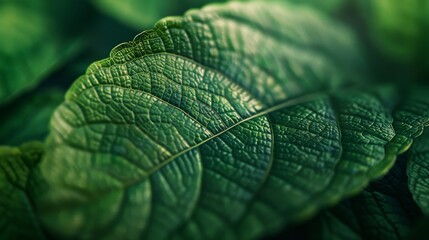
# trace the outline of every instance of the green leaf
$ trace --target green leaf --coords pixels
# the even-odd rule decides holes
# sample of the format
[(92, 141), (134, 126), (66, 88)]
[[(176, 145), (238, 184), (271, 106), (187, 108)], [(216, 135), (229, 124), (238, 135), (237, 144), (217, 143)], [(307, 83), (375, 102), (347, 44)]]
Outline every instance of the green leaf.
[[(428, 191), (421, 190), (428, 184), (423, 181), (425, 174), (429, 177), (429, 171), (423, 167), (425, 159), (429, 159), (429, 155), (425, 156), (425, 152), (429, 152), (428, 136), (422, 136), (418, 138), (422, 133), (425, 127), (429, 125), (429, 109), (428, 88), (424, 86), (410, 88), (393, 112), (394, 121), (393, 126), (397, 135), (386, 146), (388, 154), (399, 154), (405, 152), (412, 146), (407, 157), (398, 160), (394, 168), (381, 180), (374, 182), (358, 196), (339, 205), (333, 209), (325, 212), (316, 220), (310, 224), (313, 229), (315, 239), (403, 239), (407, 237), (411, 227), (420, 214), (409, 192), (405, 172), (405, 166), (408, 162), (409, 187), (414, 197), (424, 212), (424, 204), (429, 210)], [(415, 143), (412, 144), (416, 137)]]
[(49, 122), (54, 110), (64, 101), (64, 92), (54, 89), (44, 90), (36, 92), (26, 97), (20, 99), (2, 108), (1, 111), (7, 113), (1, 116), (0, 117), (0, 140), (0, 144), (14, 145), (18, 145), (31, 140), (44, 140), (49, 132)]
[(27, 194), (28, 181), (30, 172), (34, 169), (36, 165), (40, 160), (43, 153), (43, 144), (36, 142), (31, 142), (18, 147), (12, 147), (0, 146), (0, 232), (0, 239), (45, 239), (44, 234), (41, 229), (39, 221), (33, 210), (34, 206), (32, 201)]
[[(408, 158), (399, 159), (394, 168), (381, 180), (374, 182), (359, 195), (351, 200), (347, 200), (331, 210), (325, 212), (316, 220), (311, 223), (315, 239), (402, 239), (407, 236), (410, 228), (420, 214), (408, 190), (405, 166), (409, 159), (409, 168), (414, 162), (414, 155), (420, 156), (424, 151), (421, 147), (428, 147), (420, 142), (428, 138), (423, 136), (417, 139), (413, 146), (413, 140), (421, 135), (424, 129), (429, 123), (429, 103), (427, 87), (422, 86), (411, 88), (392, 112), (394, 119), (393, 126), (397, 135), (386, 145), (388, 154), (399, 154), (404, 152), (412, 146)], [(418, 176), (409, 169), (410, 181), (410, 186), (415, 185), (415, 180), (412, 176)], [(420, 165), (413, 166), (414, 171), (422, 171)], [(422, 193), (418, 195), (425, 197), (428, 193)]]
[(372, 183), (358, 196), (343, 202), (334, 208), (327, 211), (322, 214), (315, 220), (310, 223), (310, 231), (314, 239), (403, 239), (407, 237), (411, 228), (421, 215), (421, 212), (413, 200), (411, 194), (408, 189), (406, 172), (407, 158), (404, 157), (399, 159), (390, 172), (382, 179)]
[(0, 58), (0, 104), (10, 100), (25, 91), (34, 87), (47, 75), (75, 54), (82, 47), (82, 42), (74, 31), (74, 27), (69, 18), (72, 13), (75, 18), (85, 20), (84, 16), (82, 16), (85, 11), (80, 9), (78, 14), (76, 9), (83, 4), (77, 4), (78, 1), (69, 2), (65, 1), (44, 0), (40, 1), (20, 0), (7, 0), (1, 2), (0, 15)]
[(385, 148), (386, 152), (386, 157), (376, 166), (370, 170), (370, 174), (382, 173), (380, 175), (385, 175), (393, 165), (395, 161), (392, 161), (396, 156), (405, 152), (410, 148), (415, 138), (419, 137), (422, 134), (425, 127), (429, 126), (429, 100), (427, 96), (429, 92), (429, 88), (425, 85), (417, 86), (412, 85), (411, 87), (401, 89), (402, 93), (395, 95), (401, 95), (400, 97), (396, 96), (388, 91), (379, 90), (378, 96), (382, 102), (390, 108), (393, 102), (397, 101), (394, 108), (391, 112), (394, 120), (392, 124), (395, 132), (394, 138), (386, 144)]
[(59, 237), (92, 239), (97, 238), (164, 239), (172, 236), (185, 239), (254, 238), (276, 230), (288, 223), (307, 218), (320, 208), (335, 203), (344, 197), (358, 192), (373, 178), (379, 176), (385, 169), (373, 170), (378, 164), (392, 163), (396, 155), (385, 155), (385, 146), (394, 136), (391, 116), (377, 94), (341, 89), (362, 80), (349, 71), (362, 73), (357, 45), (352, 35), (341, 26), (308, 9), (285, 4), (252, 2), (209, 6), (199, 11), (190, 11), (185, 16), (162, 19), (154, 28), (139, 35), (133, 41), (115, 47), (109, 58), (93, 64), (68, 92), (65, 101), (54, 114), (46, 155), (40, 166), (41, 173), (49, 186), (49, 191), (34, 191), (39, 213), (46, 227)]
[(429, 215), (429, 131), (426, 130), (420, 138), (417, 138), (415, 142), (410, 150), (409, 155), (408, 172), (409, 180), (408, 184), (414, 199), (422, 210), (424, 214)]
[(425, 86), (414, 86), (403, 94), (405, 95), (396, 108), (393, 114), (394, 120), (393, 126), (396, 133), (395, 137), (388, 146), (389, 152), (400, 154), (408, 150), (412, 144), (414, 139), (420, 136), (423, 132), (425, 127), (429, 126), (429, 87)]

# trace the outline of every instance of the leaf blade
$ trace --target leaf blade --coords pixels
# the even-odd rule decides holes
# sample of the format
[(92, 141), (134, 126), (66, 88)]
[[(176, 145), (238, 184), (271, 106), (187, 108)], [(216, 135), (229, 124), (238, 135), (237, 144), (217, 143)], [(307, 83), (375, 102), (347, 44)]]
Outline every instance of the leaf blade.
[(29, 176), (31, 172), (40, 160), (43, 153), (43, 145), (38, 142), (25, 143), (19, 147), (12, 147), (4, 146), (0, 147), (0, 188), (2, 195), (0, 198), (0, 213), (2, 217), (0, 221), (0, 237), (7, 239), (33, 238), (36, 239), (45, 239), (45, 234), (42, 229), (37, 215), (34, 210), (33, 202), (27, 193), (27, 188)]
[[(54, 115), (48, 150), (40, 169), (53, 190), (50, 194), (37, 196), (39, 209), (48, 228), (59, 236), (91, 238), (101, 228), (105, 237), (120, 237), (124, 230), (133, 237), (163, 238), (170, 236), (186, 238), (216, 238), (217, 236), (251, 238), (274, 231), (285, 224), (310, 216), (316, 211), (362, 189), (370, 179), (380, 175), (384, 168), (369, 173), (373, 167), (382, 161), (391, 163), (396, 155), (386, 155), (385, 147), (394, 136), (392, 124), (393, 120), (383, 103), (374, 94), (357, 91), (330, 92), (357, 81), (348, 73), (352, 69), (360, 69), (361, 65), (353, 37), (342, 27), (307, 9), (274, 3), (231, 3), (206, 7), (200, 11), (191, 11), (182, 18), (175, 17), (161, 20), (154, 29), (140, 34), (131, 42), (120, 45), (112, 50), (110, 58), (95, 63), (88, 68), (86, 75), (77, 80), (67, 94), (66, 101)], [(294, 177), (298, 171), (315, 172), (320, 166), (317, 162), (319, 156), (327, 160), (319, 179), (311, 179), (318, 184), (305, 184), (305, 175), (295, 184)], [(165, 196), (173, 196), (171, 189), (180, 189), (191, 185), (187, 206), (183, 206), (178, 196), (170, 197), (176, 201), (169, 202)], [(141, 225), (130, 224), (124, 215), (133, 211), (129, 208), (140, 211)], [(129, 189), (133, 189), (135, 204), (129, 207), (121, 207), (124, 199), (130, 199)], [(290, 148), (281, 146), (283, 153), (275, 147), (276, 139), (283, 138), (280, 145), (289, 144)], [(287, 159), (309, 162), (308, 169)], [(168, 207), (176, 210), (166, 219), (165, 211)], [(188, 168), (198, 172), (183, 174)], [(151, 197), (160, 198), (159, 202), (151, 202)], [(62, 202), (69, 202), (70, 206), (62, 207)], [(49, 211), (53, 204), (58, 211)], [(338, 48), (344, 49), (344, 55), (339, 53)], [(309, 193), (303, 193), (306, 187), (310, 189)], [(71, 224), (70, 219), (80, 219)], [(287, 133), (295, 137), (287, 139)], [(319, 112), (319, 107), (328, 111)], [(307, 144), (299, 138), (305, 137)], [(274, 194), (281, 194), (276, 200)], [(266, 219), (271, 221), (268, 227)]]

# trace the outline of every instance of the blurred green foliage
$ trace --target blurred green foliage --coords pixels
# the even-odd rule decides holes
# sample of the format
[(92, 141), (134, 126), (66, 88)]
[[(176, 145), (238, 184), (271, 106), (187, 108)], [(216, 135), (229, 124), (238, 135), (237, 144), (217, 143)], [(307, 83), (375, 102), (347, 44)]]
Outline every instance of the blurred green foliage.
[(62, 0), (58, 1), (50, 0), (37, 1), (27, 0), (4, 0), (0, 2), (0, 53), (0, 104), (12, 99), (20, 94), (25, 90), (32, 88), (45, 78), (53, 71), (77, 54), (82, 48), (84, 33), (84, 28), (86, 21), (86, 3), (79, 1), (68, 1)]
[(429, 14), (429, 1), (413, 0), (404, 1), (394, 0), (364, 0), (359, 2), (361, 6), (361, 11), (366, 21), (366, 24), (369, 29), (369, 33), (371, 38), (378, 47), (387, 55), (394, 58), (399, 61), (406, 62), (412, 61), (414, 63), (418, 60), (425, 60), (429, 52), (428, 44)]
[(313, 8), (318, 8), (316, 9), (321, 10), (329, 13), (333, 13), (341, 8), (346, 1), (346, 0), (299, 0), (289, 0), (287, 1), (292, 2), (298, 4), (306, 4), (309, 6)]
[(43, 141), (49, 130), (48, 126), (50, 119), (55, 109), (64, 100), (64, 91), (56, 89), (46, 89), (28, 95), (10, 103), (6, 106), (0, 108), (0, 111), (8, 113), (0, 116), (0, 141), (0, 145), (19, 145), (32, 140), (38, 140)]
[[(120, 1), (112, 0), (93, 0), (93, 2), (97, 8), (109, 15), (130, 26), (138, 30), (143, 30), (146, 28), (151, 28), (155, 22), (166, 16), (181, 15), (189, 9), (203, 6), (208, 3), (213, 2), (212, 0), (183, 0), (179, 1), (175, 0), (160, 0), (156, 1), (146, 0), (124, 0)], [(226, 0), (218, 0), (222, 2)]]

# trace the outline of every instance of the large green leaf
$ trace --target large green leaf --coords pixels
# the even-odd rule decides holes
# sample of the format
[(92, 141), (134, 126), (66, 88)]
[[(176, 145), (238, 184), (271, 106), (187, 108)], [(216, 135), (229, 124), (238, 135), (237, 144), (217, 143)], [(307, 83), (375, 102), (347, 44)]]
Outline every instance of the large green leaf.
[(0, 239), (45, 239), (38, 218), (34, 213), (33, 208), (33, 203), (27, 193), (29, 174), (40, 160), (43, 153), (43, 147), (41, 143), (35, 142), (31, 142), (18, 147), (12, 147), (0, 146), (0, 232)]
[(408, 189), (406, 172), (407, 158), (404, 157), (399, 159), (393, 168), (383, 179), (375, 181), (358, 196), (345, 201), (334, 208), (321, 214), (318, 218), (310, 223), (311, 231), (314, 239), (405, 239), (409, 234), (411, 228), (421, 215), (420, 210), (414, 202)]
[[(77, 4), (81, 1), (51, 0), (42, 0), (38, 1), (26, 0), (2, 0), (0, 10), (0, 104), (13, 98), (24, 91), (33, 87), (49, 73), (78, 51), (82, 43), (75, 29), (74, 24), (78, 22), (76, 19), (84, 20), (85, 9), (78, 9), (84, 4)], [(77, 18), (71, 22), (70, 16)], [(79, 30), (85, 27), (79, 26)]]
[(49, 90), (43, 90), (20, 99), (0, 109), (1, 112), (8, 113), (0, 116), (0, 144), (14, 145), (18, 145), (31, 140), (44, 140), (49, 132), (49, 121), (55, 109), (63, 102), (64, 96), (64, 92), (56, 89), (51, 89)]
[(394, 137), (393, 120), (378, 94), (343, 89), (362, 80), (350, 71), (362, 73), (357, 45), (352, 35), (341, 26), (307, 9), (279, 3), (254, 3), (211, 5), (199, 11), (188, 12), (185, 17), (167, 18), (158, 22), (154, 29), (138, 35), (133, 41), (116, 47), (109, 58), (92, 65), (84, 76), (77, 80), (66, 96), (66, 100), (54, 114), (47, 152), (39, 168), (50, 190), (34, 191), (38, 210), (47, 228), (59, 237), (91, 239), (98, 238), (162, 239), (172, 236), (185, 239), (252, 238), (277, 229), (287, 223), (311, 216), (318, 209), (359, 191), (373, 178), (379, 176), (393, 161), (397, 154), (385, 155), (385, 146)]
[(413, 195), (413, 197), (423, 212), (427, 215), (429, 215), (429, 131), (425, 131), (423, 135), (416, 140), (414, 144), (410, 150), (409, 155), (410, 160), (408, 164), (409, 188)]

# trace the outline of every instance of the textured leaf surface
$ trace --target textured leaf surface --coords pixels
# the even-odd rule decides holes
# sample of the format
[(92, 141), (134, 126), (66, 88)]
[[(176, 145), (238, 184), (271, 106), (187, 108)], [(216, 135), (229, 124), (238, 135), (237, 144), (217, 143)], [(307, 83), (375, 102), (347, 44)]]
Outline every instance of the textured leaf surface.
[(410, 160), (408, 164), (409, 188), (412, 193), (415, 200), (425, 214), (429, 216), (429, 131), (426, 130), (422, 136), (416, 139), (416, 140), (409, 152), (409, 158)]
[(49, 122), (54, 110), (64, 101), (64, 92), (52, 89), (38, 92), (14, 102), (0, 109), (3, 112), (8, 113), (0, 116), (0, 144), (9, 145), (18, 145), (31, 140), (44, 140), (49, 132)]
[(393, 168), (385, 177), (372, 183), (358, 196), (344, 202), (332, 209), (322, 214), (315, 222), (311, 231), (315, 239), (405, 239), (409, 234), (411, 228), (421, 215), (420, 210), (414, 202), (408, 189), (406, 172), (407, 158), (405, 157), (399, 159)]
[(413, 140), (421, 135), (426, 127), (429, 126), (429, 88), (426, 86), (415, 86), (405, 93), (404, 96), (396, 108), (393, 112), (394, 121), (393, 125), (396, 133), (395, 137), (388, 146), (388, 151), (391, 152), (402, 153), (409, 149), (413, 142)]
[[(73, 33), (73, 25), (68, 17), (72, 16), (83, 19), (84, 10), (80, 10), (76, 12), (79, 1), (70, 2), (62, 0), (58, 1), (48, 0), (39, 1), (21, 0), (6, 0), (1, 2), (0, 15), (0, 58), (0, 104), (9, 100), (24, 91), (35, 86), (41, 79), (73, 55), (80, 48), (81, 43)], [(67, 28), (68, 35), (62, 31)]]
[(385, 154), (385, 146), (394, 136), (391, 116), (376, 94), (351, 91), (335, 93), (329, 91), (355, 82), (348, 70), (361, 69), (356, 43), (345, 29), (309, 10), (287, 5), (256, 2), (209, 6), (199, 11), (188, 12), (185, 17), (168, 18), (159, 22), (154, 29), (143, 33), (130, 42), (120, 45), (111, 52), (111, 57), (92, 65), (84, 76), (77, 80), (68, 93), (65, 102), (54, 114), (47, 153), (41, 165), (41, 172), (51, 188), (35, 194), (38, 209), (48, 229), (62, 237), (90, 239), (97, 237), (116, 239), (126, 235), (131, 239), (163, 239), (172, 236), (185, 239), (252, 238), (279, 228), (286, 223), (308, 217), (318, 209), (362, 189), (370, 179), (379, 175), (385, 169), (372, 170), (382, 162), (392, 162), (395, 156)]
[(394, 168), (383, 179), (373, 183), (358, 196), (339, 205), (323, 214), (317, 225), (321, 237), (314, 237), (318, 239), (402, 239), (407, 237), (411, 227), (420, 214), (408, 190), (407, 181), (404, 165), (408, 162), (409, 187), (414, 197), (423, 210), (429, 206), (427, 184), (423, 179), (429, 175), (428, 166), (425, 162), (429, 157), (425, 152), (429, 151), (427, 139), (427, 135), (420, 136), (425, 128), (429, 123), (429, 106), (428, 89), (424, 86), (410, 88), (393, 111), (394, 120), (393, 124), (396, 134), (392, 141), (388, 143), (386, 147), (388, 154), (402, 153), (411, 148), (407, 156), (399, 159)]
[(40, 160), (43, 153), (43, 147), (41, 143), (31, 142), (18, 147), (9, 147), (1, 146), (0, 149), (0, 233), (0, 239), (45, 239), (40, 227), (39, 219), (34, 214), (32, 201), (27, 194), (27, 186), (29, 175), (32, 170)]

